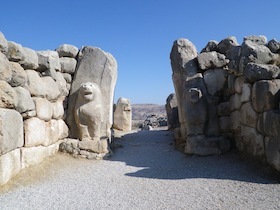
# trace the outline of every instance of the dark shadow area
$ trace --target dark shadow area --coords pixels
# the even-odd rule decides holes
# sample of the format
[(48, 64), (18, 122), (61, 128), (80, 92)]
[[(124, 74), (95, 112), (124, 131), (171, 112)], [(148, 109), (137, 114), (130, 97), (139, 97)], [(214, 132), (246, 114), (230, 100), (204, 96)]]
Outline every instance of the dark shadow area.
[(136, 133), (128, 134), (119, 139), (115, 139), (115, 144), (120, 145), (114, 149), (114, 154), (110, 160), (123, 162), (130, 166), (139, 167), (140, 169), (133, 173), (127, 173), (126, 176), (147, 178), (176, 180), (181, 179), (203, 178), (212, 179), (234, 180), (248, 182), (264, 184), (271, 184), (280, 183), (280, 173), (274, 170), (269, 166), (240, 156), (237, 152), (232, 151), (226, 154), (222, 155), (211, 156), (203, 157), (186, 155), (180, 152), (175, 149), (172, 131), (161, 130), (159, 131), (140, 131)]

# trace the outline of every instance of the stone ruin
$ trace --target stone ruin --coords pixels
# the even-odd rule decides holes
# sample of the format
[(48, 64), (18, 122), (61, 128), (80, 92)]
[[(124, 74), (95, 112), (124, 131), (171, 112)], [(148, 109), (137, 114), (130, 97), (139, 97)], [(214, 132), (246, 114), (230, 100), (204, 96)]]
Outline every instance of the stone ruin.
[(4, 35), (0, 31), (0, 150), (0, 186), (6, 183), (13, 177), (25, 168), (39, 163), (59, 150), (67, 152), (76, 156), (97, 159), (102, 158), (110, 153), (111, 129), (113, 122), (113, 97), (117, 76), (117, 62), (111, 54), (105, 52), (98, 48), (86, 46), (79, 49), (75, 46), (66, 44), (59, 46), (56, 50), (36, 51), (11, 41), (7, 41)]
[(115, 104), (113, 117), (114, 119), (113, 128), (123, 131), (131, 131), (132, 127), (132, 108), (129, 99), (123, 98), (119, 98), (116, 104)]
[(280, 113), (279, 109), (280, 95), (280, 43), (273, 39), (268, 42), (265, 36), (249, 36), (244, 38), (243, 44), (239, 45), (235, 37), (229, 37), (219, 42), (210, 41), (199, 54), (196, 48), (188, 39), (179, 39), (174, 42), (170, 56), (173, 74), (172, 75), (178, 106), (179, 127), (175, 126), (174, 115), (171, 107), (173, 107), (172, 96), (167, 98), (167, 114), (170, 121), (169, 126), (173, 128), (177, 147), (184, 150), (187, 154), (206, 155), (220, 154), (226, 152), (234, 146), (239, 150), (248, 154), (266, 161), (276, 169), (280, 171)]

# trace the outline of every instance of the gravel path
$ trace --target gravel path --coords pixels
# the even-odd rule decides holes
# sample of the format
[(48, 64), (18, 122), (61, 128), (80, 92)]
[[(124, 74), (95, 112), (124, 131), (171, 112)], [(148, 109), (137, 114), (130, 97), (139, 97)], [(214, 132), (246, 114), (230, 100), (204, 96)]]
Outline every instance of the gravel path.
[(168, 131), (141, 131), (137, 133), (131, 133), (116, 141), (121, 147), (116, 149), (113, 157), (109, 160), (98, 161), (92, 160), (76, 159), (66, 155), (59, 154), (49, 159), (41, 165), (25, 170), (0, 192), (0, 209), (280, 209), (280, 178), (269, 170), (258, 165), (250, 163), (250, 161), (238, 158), (233, 152), (222, 156), (211, 156), (207, 157), (187, 156), (175, 150), (173, 145), (172, 134)]

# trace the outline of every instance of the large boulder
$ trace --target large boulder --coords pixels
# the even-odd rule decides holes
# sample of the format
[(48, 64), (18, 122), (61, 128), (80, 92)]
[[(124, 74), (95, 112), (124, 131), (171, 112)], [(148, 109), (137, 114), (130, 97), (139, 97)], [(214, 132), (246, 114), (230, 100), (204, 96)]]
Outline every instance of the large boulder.
[(46, 131), (45, 141), (43, 142), (43, 146), (48, 146), (53, 144), (57, 142), (59, 139), (60, 132), (59, 131), (59, 125), (57, 120), (51, 119), (53, 120), (51, 120), (47, 122), (46, 123), (46, 129), (45, 133)]
[(18, 112), (14, 110), (4, 109), (0, 108), (0, 155), (2, 155), (23, 146), (23, 121), (21, 116)]
[(24, 55), (25, 55), (24, 59), (19, 62), (23, 67), (25, 69), (31, 69), (35, 70), (39, 67), (38, 60), (38, 56), (36, 52), (32, 49), (25, 47), (23, 47)]
[(258, 127), (257, 126), (258, 119), (258, 115), (253, 108), (250, 102), (246, 102), (248, 103), (243, 104), (240, 111), (241, 117), (240, 122), (241, 120), (241, 124), (254, 128)]
[(279, 67), (275, 65), (261, 64), (252, 63), (248, 63), (243, 73), (245, 81), (253, 83), (260, 80), (269, 80), (277, 78), (280, 76), (280, 69)]
[(236, 37), (232, 36), (227, 38), (226, 38), (219, 42), (218, 47), (217, 45), (218, 49), (218, 53), (219, 52), (223, 54), (227, 55), (228, 52), (233, 48), (239, 45), (237, 41)]
[(56, 82), (59, 90), (62, 96), (68, 96), (69, 92), (68, 88), (67, 87), (67, 83), (62, 73), (61, 72), (57, 72), (56, 77)]
[(61, 69), (61, 67), (58, 52), (49, 50), (45, 50), (47, 51), (37, 51), (38, 59), (38, 63), (39, 65), (38, 70), (42, 72), (48, 69), (54, 69), (58, 71), (62, 70)]
[(213, 95), (211, 96), (217, 95), (221, 95), (221, 94), (225, 88), (227, 83), (227, 79), (228, 73), (226, 70), (222, 69), (214, 69), (212, 70), (207, 70), (204, 74), (204, 80), (207, 88), (208, 94)]
[(18, 100), (18, 102), (15, 108), (19, 113), (24, 113), (30, 111), (35, 110), (35, 105), (33, 99), (32, 99), (29, 91), (24, 88), (19, 86), (19, 87), (14, 88), (17, 94)]
[(280, 110), (271, 110), (260, 114), (258, 121), (257, 127), (259, 132), (266, 136), (271, 136), (275, 137), (280, 136)]
[(165, 107), (167, 115), (167, 121), (168, 127), (169, 129), (173, 129), (177, 127), (179, 127), (178, 107), (177, 98), (176, 99), (176, 94), (173, 93), (168, 96), (166, 100), (166, 104)]
[(67, 57), (62, 57), (61, 59), (60, 57), (61, 71), (64, 73), (74, 74), (76, 69), (77, 62), (76, 59)]
[(66, 57), (75, 58), (77, 55), (79, 51), (78, 48), (72, 45), (68, 44), (62, 44), (64, 45), (60, 45), (56, 50), (58, 53), (60, 58), (61, 57)]
[(26, 73), (19, 63), (14, 62), (10, 62), (10, 64), (12, 71), (12, 78), (10, 82), (9, 82), (12, 87), (20, 86), (24, 86), (27, 82), (27, 75)]
[(99, 48), (86, 46), (88, 47), (83, 47), (79, 56), (78, 61), (77, 67), (71, 87), (71, 91), (69, 96), (67, 116), (67, 123), (70, 129), (71, 135), (74, 138), (78, 138), (78, 131), (77, 126), (74, 119), (74, 109), (79, 89), (82, 83), (90, 82), (94, 83), (98, 85), (101, 91), (103, 103), (104, 104), (103, 111), (104, 121), (101, 126), (101, 136), (109, 138), (111, 137), (111, 133), (110, 129), (113, 123), (113, 100), (114, 90), (117, 78), (117, 63), (112, 55), (103, 51)]
[(266, 159), (269, 164), (273, 166), (276, 170), (280, 171), (280, 140), (279, 136), (277, 137), (266, 137), (265, 140), (265, 145)]
[(20, 172), (21, 168), (21, 154), (20, 149), (15, 149), (17, 150), (14, 150), (1, 156), (0, 157), (0, 186), (1, 186), (7, 183), (10, 179), (14, 177)]
[(8, 49), (7, 58), (11, 61), (16, 61), (14, 62), (23, 61), (25, 58), (25, 52), (22, 46), (22, 45), (16, 43), (11, 41), (8, 41)]
[(213, 52), (206, 52), (199, 54), (197, 60), (198, 58), (198, 64), (200, 68), (200, 69), (204, 70), (209, 69), (213, 69), (222, 67), (226, 65), (229, 61), (230, 60), (226, 59), (226, 56), (215, 51), (211, 51)]
[(272, 51), (271, 52), (275, 53), (279, 53), (280, 51), (280, 42), (279, 42), (275, 39), (270, 40), (267, 44), (268, 48)]
[(218, 42), (214, 40), (210, 40), (205, 47), (205, 48), (202, 49), (201, 53), (205, 52), (218, 51)]
[(50, 101), (55, 101), (59, 98), (61, 94), (59, 88), (57, 84), (51, 77), (47, 76), (48, 77), (41, 77), (43, 87), (44, 86), (45, 86), (46, 96), (46, 98)]
[(63, 108), (64, 97), (60, 97), (57, 101), (52, 103), (53, 110), (53, 114), (52, 118), (55, 119), (59, 120), (60, 119), (64, 116), (64, 106)]
[(255, 111), (259, 113), (264, 112), (270, 110), (277, 109), (279, 108), (280, 94), (280, 79), (277, 79), (273, 80), (262, 80), (255, 83), (254, 83), (252, 91), (252, 104)]
[(7, 82), (3, 81), (0, 80), (0, 108), (15, 108), (18, 102), (17, 94), (16, 92)]
[(8, 42), (5, 37), (3, 33), (1, 31), (0, 34), (0, 52), (4, 54), (7, 54), (8, 50)]
[(10, 65), (10, 63), (6, 56), (2, 53), (0, 51), (0, 76), (1, 80), (3, 80), (7, 82), (10, 82), (12, 77), (12, 69)]
[(36, 106), (36, 111), (38, 118), (39, 118), (45, 121), (50, 121), (48, 120), (52, 119), (53, 113), (53, 107), (51, 103), (47, 99), (43, 98), (34, 98), (35, 108)]
[(41, 78), (37, 72), (33, 70), (25, 70), (26, 74), (27, 73), (28, 80), (27, 89), (30, 91), (31, 95), (31, 96), (38, 97), (45, 97), (46, 95), (45, 85), (43, 85), (43, 82)]
[(131, 130), (132, 122), (132, 108), (129, 99), (123, 98), (119, 98), (117, 102), (116, 107), (114, 111), (114, 122), (113, 127), (119, 130), (125, 131), (129, 131)]
[(46, 138), (46, 122), (36, 117), (34, 117), (24, 121), (24, 132), (25, 138), (24, 146), (27, 147), (35, 147), (43, 144)]

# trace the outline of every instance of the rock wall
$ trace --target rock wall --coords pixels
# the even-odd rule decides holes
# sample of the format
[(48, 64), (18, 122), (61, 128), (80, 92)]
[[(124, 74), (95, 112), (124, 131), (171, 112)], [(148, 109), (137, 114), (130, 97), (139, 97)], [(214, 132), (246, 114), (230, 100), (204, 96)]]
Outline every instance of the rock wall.
[(265, 36), (249, 36), (244, 38), (243, 44), (239, 45), (235, 37), (229, 37), (219, 42), (213, 41), (208, 42), (207, 46), (198, 54), (194, 45), (188, 40), (184, 39), (180, 39), (174, 42), (170, 56), (173, 73), (173, 80), (178, 102), (180, 129), (175, 133), (176, 141), (184, 142), (185, 152), (191, 154), (205, 155), (214, 154), (225, 152), (229, 149), (229, 139), (231, 142), (231, 146), (236, 146), (241, 152), (245, 152), (250, 155), (264, 159), (276, 169), (280, 171), (280, 113), (279, 109), (280, 95), (280, 43), (273, 39), (268, 42)]
[[(77, 62), (81, 56), (77, 47), (66, 44), (59, 46), (56, 50), (36, 51), (11, 41), (7, 41), (4, 35), (0, 31), (0, 136), (0, 186), (8, 182), (14, 176), (26, 167), (42, 162), (45, 158), (57, 152), (61, 143), (69, 136), (70, 131), (66, 122), (69, 93), (72, 87), (72, 83), (77, 67)], [(112, 102), (113, 92), (106, 91), (110, 93), (110, 99), (106, 101), (106, 106), (114, 107)], [(114, 82), (110, 83), (109, 76), (101, 76), (107, 80), (102, 83), (108, 82), (108, 86), (114, 86), (116, 78), (113, 78)], [(113, 56), (105, 54), (109, 57)], [(91, 71), (90, 66), (88, 70)], [(107, 118), (109, 119), (109, 113)], [(86, 48), (85, 46), (82, 51)]]

